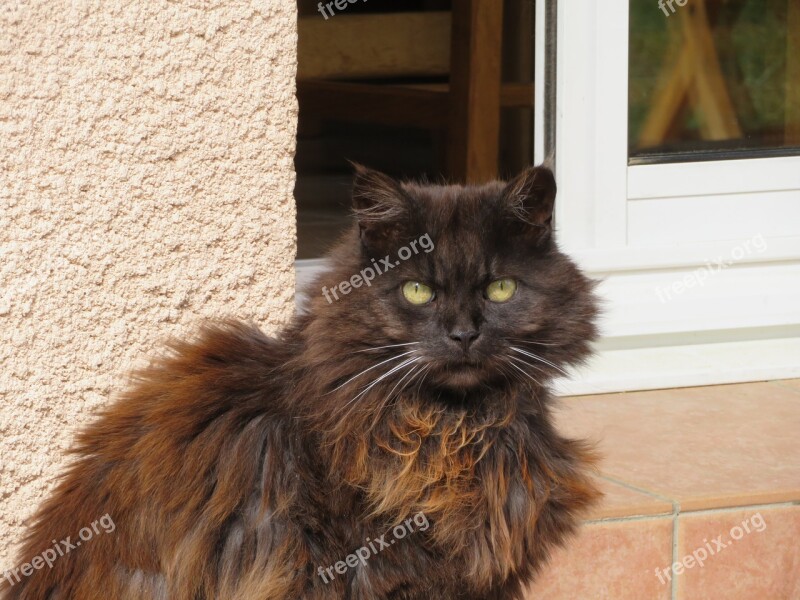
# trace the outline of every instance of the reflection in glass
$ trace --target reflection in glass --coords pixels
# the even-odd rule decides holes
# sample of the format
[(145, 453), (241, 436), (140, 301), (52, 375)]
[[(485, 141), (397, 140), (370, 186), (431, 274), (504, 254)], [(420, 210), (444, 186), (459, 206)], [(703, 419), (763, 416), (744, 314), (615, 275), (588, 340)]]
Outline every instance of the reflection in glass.
[(697, 160), (707, 154), (713, 158), (724, 152), (736, 155), (791, 154), (800, 152), (800, 0), (663, 0), (659, 3), (640, 0), (630, 0), (629, 118), (629, 155), (632, 160)]

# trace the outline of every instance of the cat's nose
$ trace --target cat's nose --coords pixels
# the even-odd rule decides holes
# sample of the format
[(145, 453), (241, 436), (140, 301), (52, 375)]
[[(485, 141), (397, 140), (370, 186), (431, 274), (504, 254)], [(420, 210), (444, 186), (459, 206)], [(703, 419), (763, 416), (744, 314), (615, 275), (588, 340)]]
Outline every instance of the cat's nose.
[(450, 339), (454, 340), (455, 342), (460, 343), (463, 348), (464, 352), (467, 352), (472, 343), (479, 337), (480, 333), (475, 330), (454, 330), (449, 335)]

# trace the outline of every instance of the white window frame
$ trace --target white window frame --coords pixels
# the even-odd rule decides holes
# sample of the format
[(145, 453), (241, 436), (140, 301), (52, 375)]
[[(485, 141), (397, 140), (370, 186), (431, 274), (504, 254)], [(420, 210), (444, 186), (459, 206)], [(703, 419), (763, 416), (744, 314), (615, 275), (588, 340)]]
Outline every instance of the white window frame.
[[(628, 0), (558, 0), (556, 27), (546, 23), (542, 0), (537, 11), (537, 54), (545, 54), (545, 34), (557, 34), (556, 83), (556, 175), (559, 186), (556, 214), (559, 242), (591, 275), (604, 279), (600, 289), (607, 307), (600, 356), (590, 367), (562, 385), (567, 392), (584, 393), (731, 382), (800, 376), (800, 156), (629, 166), (627, 142), (628, 76)], [(707, 274), (708, 282), (698, 283), (699, 271), (711, 261), (736, 255), (733, 265)], [(543, 133), (548, 115), (536, 110), (537, 160), (544, 158)], [(697, 283), (665, 300), (657, 294), (681, 281)], [(756, 236), (764, 250), (743, 255), (742, 248)], [(550, 76), (537, 69), (537, 89), (542, 90)], [(537, 66), (546, 62), (537, 56)]]
[[(555, 210), (559, 244), (592, 276), (602, 281), (599, 289), (604, 301), (603, 337), (598, 346), (599, 353), (588, 367), (559, 382), (562, 393), (582, 394), (800, 377), (800, 157), (627, 166), (628, 0), (557, 0), (555, 25), (546, 21), (545, 0), (536, 0), (536, 81), (534, 149), (536, 162), (542, 162), (551, 150), (545, 146), (547, 119), (555, 119), (555, 160), (559, 194)], [(743, 257), (732, 266), (713, 274), (713, 281), (691, 287), (663, 302), (657, 292), (684, 280), (691, 280), (706, 263), (730, 254), (749, 240), (724, 223), (743, 224), (743, 210), (754, 216), (767, 249)], [(688, 207), (703, 227), (677, 243), (663, 243), (664, 237), (684, 224)], [(296, 261), (298, 291), (324, 267), (324, 260)], [(556, 34), (556, 75), (546, 72), (546, 40)], [(555, 115), (548, 115), (544, 109), (548, 82), (555, 81)], [(648, 226), (655, 242), (648, 242)]]

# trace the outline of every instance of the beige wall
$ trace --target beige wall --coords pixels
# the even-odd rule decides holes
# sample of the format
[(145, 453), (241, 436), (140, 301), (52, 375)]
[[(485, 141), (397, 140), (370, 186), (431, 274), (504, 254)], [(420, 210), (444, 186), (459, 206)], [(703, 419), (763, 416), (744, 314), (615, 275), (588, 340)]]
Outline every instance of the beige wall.
[(278, 0), (4, 0), (0, 9), (0, 534), (0, 572), (12, 566), (21, 526), (47, 491), (76, 430), (99, 407), (115, 397), (130, 367), (139, 364), (167, 335), (190, 331), (200, 318), (227, 314), (254, 320), (269, 330), (288, 320), (293, 307), (295, 236), (294, 182), (296, 31), (295, 2)]

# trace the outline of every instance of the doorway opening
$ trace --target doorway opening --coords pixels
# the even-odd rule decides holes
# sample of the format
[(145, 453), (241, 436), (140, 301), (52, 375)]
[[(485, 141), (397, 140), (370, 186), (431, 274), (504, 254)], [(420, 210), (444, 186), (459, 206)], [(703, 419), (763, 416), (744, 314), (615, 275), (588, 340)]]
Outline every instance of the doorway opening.
[(298, 96), (300, 108), (296, 162), (297, 181), (295, 193), (298, 211), (298, 260), (320, 258), (348, 223), (352, 171), (351, 160), (401, 179), (478, 183), (511, 176), (533, 161), (534, 53), (534, 0), (409, 0), (400, 6), (389, 0), (337, 0), (333, 2), (298, 0)]

